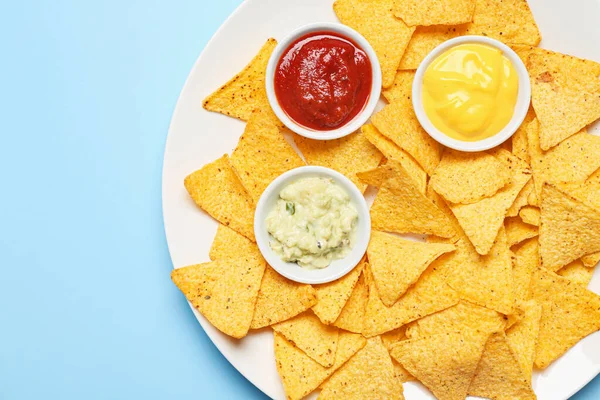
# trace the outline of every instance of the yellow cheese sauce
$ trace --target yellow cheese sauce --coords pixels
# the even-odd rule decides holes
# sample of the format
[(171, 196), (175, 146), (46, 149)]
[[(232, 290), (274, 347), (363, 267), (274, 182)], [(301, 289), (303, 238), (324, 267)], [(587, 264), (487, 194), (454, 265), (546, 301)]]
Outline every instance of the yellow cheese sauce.
[(434, 126), (449, 137), (464, 141), (478, 141), (496, 135), (506, 126), (513, 116), (518, 94), (518, 77), (512, 62), (498, 49), (487, 45), (474, 43), (458, 45), (449, 49), (436, 58), (428, 67), (423, 75), (422, 99), (425, 112)]

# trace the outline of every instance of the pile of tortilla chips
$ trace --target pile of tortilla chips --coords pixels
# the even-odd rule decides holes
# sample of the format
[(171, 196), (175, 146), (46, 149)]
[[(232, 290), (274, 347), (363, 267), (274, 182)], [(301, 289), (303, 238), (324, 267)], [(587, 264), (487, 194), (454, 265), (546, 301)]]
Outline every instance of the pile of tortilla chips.
[[(493, 399), (536, 399), (531, 382), (534, 368), (545, 368), (587, 335), (600, 330), (600, 296), (586, 289), (600, 256), (600, 139), (585, 129), (600, 117), (600, 64), (539, 48), (540, 35), (526, 0), (336, 0), (332, 7), (341, 22), (361, 32), (377, 51), (383, 74), (383, 94), (388, 103), (360, 131), (339, 140), (318, 141), (296, 136), (286, 130), (270, 109), (264, 90), (265, 66), (277, 41), (270, 38), (243, 70), (204, 101), (204, 108), (248, 121), (235, 150), (185, 177), (185, 187), (197, 205), (220, 223), (210, 253), (210, 262), (173, 270), (172, 279), (190, 301), (218, 330), (237, 339), (253, 330), (268, 327), (273, 331), (276, 363), (288, 400), (300, 399), (319, 389), (319, 399), (403, 399), (403, 383), (417, 379), (439, 399), (452, 400), (472, 395)], [(368, 185), (378, 188), (371, 210), (373, 232), (365, 258), (355, 269), (337, 281), (321, 285), (300, 284), (284, 278), (265, 263), (254, 241), (253, 220), (254, 206), (267, 185), (283, 172), (307, 164), (327, 166), (343, 173), (364, 192)], [(441, 146), (428, 136), (415, 118), (410, 101), (414, 70), (426, 54), (443, 41), (464, 34), (486, 35), (511, 45), (527, 65), (532, 83), (532, 107), (512, 140), (495, 149), (477, 153), (461, 153)], [(403, 239), (402, 234), (427, 234), (425, 242)]]

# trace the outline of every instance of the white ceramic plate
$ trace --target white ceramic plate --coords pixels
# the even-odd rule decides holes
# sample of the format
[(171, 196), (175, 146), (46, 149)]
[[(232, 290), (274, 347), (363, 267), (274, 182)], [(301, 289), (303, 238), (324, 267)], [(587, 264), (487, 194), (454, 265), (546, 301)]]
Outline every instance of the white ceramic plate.
[[(233, 150), (244, 128), (244, 123), (235, 119), (206, 111), (201, 107), (203, 99), (245, 66), (269, 37), (282, 38), (301, 25), (319, 21), (337, 21), (332, 9), (332, 0), (246, 0), (221, 27), (206, 47), (194, 66), (182, 91), (172, 119), (165, 151), (163, 175), (163, 211), (167, 240), (174, 267), (208, 261), (208, 252), (218, 224), (197, 208), (184, 189), (183, 179), (191, 172)], [(542, 47), (600, 61), (600, 2), (596, 0), (530, 0), (530, 5), (543, 36)], [(265, 330), (253, 333), (238, 342), (220, 333), (194, 310), (196, 317), (209, 336), (225, 357), (251, 382), (273, 399), (286, 399), (276, 370), (271, 331)], [(563, 400), (570, 397), (600, 372), (600, 332), (583, 340), (547, 369), (534, 375), (533, 384), (539, 400)], [(433, 399), (432, 395), (420, 385), (408, 382), (404, 387), (407, 400)], [(596, 273), (589, 287), (596, 292), (600, 292), (600, 273)]]

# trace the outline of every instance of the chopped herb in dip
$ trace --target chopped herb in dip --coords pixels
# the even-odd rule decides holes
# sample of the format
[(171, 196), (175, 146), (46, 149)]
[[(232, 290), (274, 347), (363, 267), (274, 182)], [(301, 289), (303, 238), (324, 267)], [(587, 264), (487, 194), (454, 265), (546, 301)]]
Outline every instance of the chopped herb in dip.
[(330, 178), (314, 177), (300, 179), (288, 185), (280, 192), (278, 201), (266, 219), (267, 230), (271, 234), (272, 238), (270, 245), (273, 251), (278, 254), (281, 259), (288, 262), (295, 262), (302, 267), (310, 269), (318, 269), (327, 267), (333, 260), (343, 258), (349, 253), (353, 246), (358, 216), (357, 210), (351, 203), (350, 196)]

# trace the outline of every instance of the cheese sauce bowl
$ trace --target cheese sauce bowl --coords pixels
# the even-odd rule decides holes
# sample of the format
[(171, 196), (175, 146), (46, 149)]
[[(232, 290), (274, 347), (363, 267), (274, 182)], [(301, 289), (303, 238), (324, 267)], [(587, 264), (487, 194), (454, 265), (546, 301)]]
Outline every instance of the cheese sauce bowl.
[[(353, 182), (340, 173), (328, 168), (316, 166), (307, 166), (290, 170), (276, 178), (265, 190), (258, 201), (254, 217), (254, 231), (258, 247), (268, 264), (280, 274), (289, 279), (300, 283), (313, 284), (318, 284), (330, 282), (342, 277), (351, 271), (362, 259), (366, 251), (370, 239), (371, 223), (368, 205), (363, 195)], [(328, 266), (318, 269), (311, 269), (303, 267), (294, 262), (286, 262), (281, 257), (270, 245), (275, 240), (268, 230), (267, 218), (277, 205), (282, 190), (305, 178), (328, 178), (348, 195), (350, 204), (355, 208), (357, 215), (356, 223), (353, 230), (354, 235), (351, 247), (343, 258), (333, 259)]]
[[(271, 107), (278, 118), (287, 128), (300, 135), (311, 139), (328, 140), (344, 137), (356, 131), (367, 122), (374, 111), (380, 97), (382, 80), (380, 65), (374, 50), (364, 37), (354, 30), (342, 24), (322, 22), (305, 25), (295, 30), (277, 44), (270, 57), (266, 70), (266, 94)], [(330, 63), (325, 67), (319, 64), (325, 59), (315, 56), (319, 51), (302, 53), (302, 47), (314, 40), (329, 40), (329, 42), (311, 43), (315, 46), (333, 46), (332, 40), (354, 47), (355, 63), (358, 55), (367, 62), (370, 73), (359, 65), (353, 65), (353, 72), (360, 70), (362, 74), (358, 77), (369, 78), (367, 83), (352, 75), (345, 75), (348, 70), (343, 64)], [(305, 112), (313, 111), (319, 115), (326, 115), (333, 110), (340, 113), (339, 103), (328, 104), (325, 92), (329, 91), (331, 96), (338, 96), (339, 88), (345, 88), (349, 85), (358, 85), (357, 91), (348, 95), (352, 98), (351, 112), (346, 110), (345, 117), (336, 123), (326, 126), (313, 121), (303, 121), (291, 115)], [(289, 61), (297, 59), (302, 68), (313, 68), (324, 67), (319, 71), (304, 71), (301, 84), (295, 81), (295, 74), (281, 69), (291, 66)], [(325, 81), (341, 74), (332, 74), (331, 70), (337, 67), (343, 70), (345, 78), (339, 78), (339, 86), (332, 88), (325, 85), (336, 83)], [(289, 86), (282, 87), (284, 78), (288, 86), (290, 82), (305, 85), (297, 90), (290, 90)], [(301, 63), (301, 55), (309, 57), (314, 56), (306, 62)], [(329, 59), (339, 56), (339, 52), (328, 54)], [(316, 83), (311, 79), (320, 75), (321, 81)], [(287, 102), (277, 96), (291, 97)], [(349, 105), (342, 103), (342, 108)], [(323, 39), (315, 38), (324, 35)], [(324, 88), (318, 83), (325, 84)], [(355, 103), (359, 101), (363, 104)]]
[[(447, 41), (439, 45), (425, 57), (417, 69), (412, 86), (412, 103), (416, 116), (424, 130), (436, 141), (450, 148), (465, 152), (473, 152), (486, 150), (498, 146), (510, 138), (522, 123), (529, 109), (531, 96), (531, 90), (529, 77), (526, 67), (520, 58), (511, 48), (499, 41), (483, 36), (462, 36)], [(500, 131), (486, 138), (473, 141), (461, 140), (451, 137), (436, 127), (426, 112), (423, 95), (425, 74), (429, 67), (450, 50), (458, 46), (470, 44), (487, 46), (498, 50), (510, 61), (518, 79), (518, 88), (516, 101), (511, 118)]]

